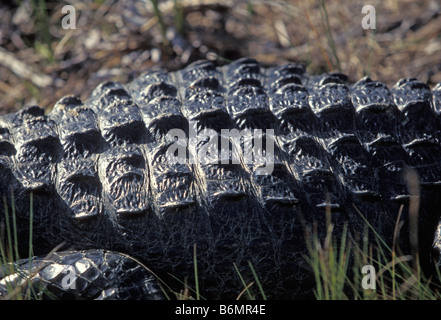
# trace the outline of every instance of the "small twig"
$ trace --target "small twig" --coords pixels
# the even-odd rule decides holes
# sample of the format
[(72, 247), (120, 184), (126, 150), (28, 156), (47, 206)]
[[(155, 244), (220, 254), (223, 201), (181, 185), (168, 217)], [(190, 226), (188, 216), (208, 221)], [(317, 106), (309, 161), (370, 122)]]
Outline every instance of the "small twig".
[(274, 26), (278, 37), (279, 42), (281, 46), (286, 48), (293, 47), (293, 45), (290, 39), (285, 23), (280, 19), (279, 19), (274, 22)]
[(59, 82), (54, 80), (50, 76), (43, 74), (35, 72), (32, 68), (16, 58), (13, 54), (4, 49), (5, 48), (0, 47), (0, 64), (8, 68), (18, 76), (22, 78), (30, 80), (34, 84), (39, 87), (46, 87)]

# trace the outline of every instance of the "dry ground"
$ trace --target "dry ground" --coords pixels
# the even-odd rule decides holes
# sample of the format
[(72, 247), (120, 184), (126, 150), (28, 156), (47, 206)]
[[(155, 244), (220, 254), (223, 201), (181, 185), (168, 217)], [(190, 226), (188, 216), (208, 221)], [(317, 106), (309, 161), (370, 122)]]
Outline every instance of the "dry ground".
[[(50, 109), (58, 99), (67, 94), (79, 95), (84, 101), (96, 85), (105, 80), (127, 81), (142, 72), (156, 66), (172, 69), (180, 68), (195, 60), (203, 58), (213, 59), (221, 63), (244, 56), (252, 56), (266, 64), (281, 64), (288, 61), (299, 61), (305, 63), (310, 73), (320, 73), (332, 70), (339, 70), (349, 75), (352, 81), (366, 74), (391, 86), (399, 79), (405, 77), (416, 77), (432, 86), (441, 81), (441, 2), (434, 0), (377, 0), (337, 1), (332, 0), (250, 1), (180, 0), (159, 1), (158, 11), (154, 11), (153, 1), (70, 0), (61, 2), (46, 0), (11, 0), (0, 5), (0, 113), (6, 113), (34, 103)], [(361, 23), (365, 14), (361, 13), (363, 5), (373, 5), (376, 11), (376, 30), (363, 30)], [(64, 16), (62, 6), (72, 4), (76, 10), (76, 29), (63, 29), (61, 23)]]

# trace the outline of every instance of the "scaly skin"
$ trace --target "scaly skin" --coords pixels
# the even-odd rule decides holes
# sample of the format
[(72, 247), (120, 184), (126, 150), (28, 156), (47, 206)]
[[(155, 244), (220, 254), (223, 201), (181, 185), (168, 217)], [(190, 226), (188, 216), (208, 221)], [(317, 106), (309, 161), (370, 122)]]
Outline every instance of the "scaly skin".
[[(420, 185), (419, 248), (424, 266), (429, 266), (439, 218), (441, 177), (440, 113), (441, 107), (441, 85), (432, 89), (415, 79), (402, 79), (390, 91), (385, 85), (366, 77), (351, 86), (346, 75), (335, 73), (313, 76), (306, 74), (303, 66), (292, 64), (270, 68), (261, 67), (255, 60), (245, 58), (219, 68), (207, 61), (197, 62), (178, 72), (148, 71), (127, 85), (110, 82), (99, 85), (85, 102), (71, 96), (61, 99), (47, 116), (39, 107), (29, 107), (0, 119), (0, 192), (10, 200), (10, 193), (14, 193), (21, 245), (27, 243), (26, 233), (29, 228), (29, 197), (33, 194), (33, 244), (36, 255), (44, 255), (63, 241), (65, 249), (86, 250), (82, 255), (107, 250), (124, 253), (137, 258), (178, 291), (183, 286), (168, 274), (183, 281), (194, 277), (194, 244), (196, 248), (201, 294), (207, 298), (235, 298), (243, 288), (233, 263), (244, 277), (252, 279), (249, 262), (253, 265), (269, 298), (312, 298), (313, 279), (303, 256), (305, 252), (304, 228), (316, 224), (321, 236), (325, 235), (325, 209), (331, 208), (335, 236), (340, 233), (344, 222), (348, 222), (350, 233), (363, 232), (364, 223), (358, 212), (363, 213), (380, 234), (390, 243), (400, 207), (404, 203), (402, 249), (411, 250), (407, 241), (407, 204), (410, 197), (403, 174), (409, 167), (418, 173)], [(270, 175), (259, 175), (259, 170), (270, 164), (258, 154), (257, 141), (227, 139), (229, 150), (239, 149), (250, 141), (255, 148), (251, 162), (240, 156), (238, 163), (232, 163), (235, 152), (223, 153), (221, 159), (228, 163), (191, 161), (192, 157), (210, 149), (212, 155), (221, 150), (221, 139), (216, 147), (209, 138), (196, 140), (192, 134), (223, 133), (222, 129), (263, 129), (262, 149), (274, 142), (274, 151), (264, 154), (274, 161)], [(182, 132), (180, 162), (172, 163), (166, 156), (171, 147), (178, 145), (166, 137), (172, 129)], [(118, 295), (88, 294), (84, 289), (75, 293), (87, 298), (114, 298)], [(133, 294), (130, 298), (158, 298), (155, 290), (145, 296)], [(95, 261), (98, 266), (104, 259), (102, 255)], [(46, 280), (59, 283), (46, 274)], [(23, 245), (20, 250), (27, 253), (27, 247)]]

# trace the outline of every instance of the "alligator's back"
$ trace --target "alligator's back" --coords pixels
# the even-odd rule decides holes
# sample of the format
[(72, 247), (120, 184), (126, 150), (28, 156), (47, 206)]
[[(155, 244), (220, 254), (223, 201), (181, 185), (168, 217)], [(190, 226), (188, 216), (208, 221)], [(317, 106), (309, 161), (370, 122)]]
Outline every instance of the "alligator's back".
[(35, 254), (45, 254), (63, 241), (66, 248), (85, 249), (107, 249), (128, 254), (137, 258), (176, 288), (183, 287), (169, 273), (183, 282), (194, 277), (194, 256), (198, 264), (198, 277), (204, 297), (235, 298), (243, 288), (238, 273), (250, 279), (252, 264), (269, 298), (307, 297), (313, 285), (310, 269), (302, 257), (306, 253), (304, 230), (315, 223), (321, 235), (325, 233), (327, 208), (331, 209), (337, 235), (346, 220), (352, 233), (364, 231), (362, 213), (387, 241), (391, 241), (400, 206), (408, 203), (409, 195), (403, 176), (408, 167), (416, 170), (420, 180), (420, 249), (424, 259), (428, 259), (439, 217), (441, 173), (440, 119), (438, 113), (441, 109), (441, 85), (433, 89), (414, 79), (401, 80), (390, 90), (382, 83), (365, 78), (350, 86), (345, 75), (335, 73), (309, 77), (301, 65), (292, 64), (265, 69), (252, 59), (242, 59), (220, 68), (207, 61), (197, 62), (178, 72), (153, 71), (145, 73), (127, 85), (110, 82), (100, 84), (85, 102), (71, 96), (61, 99), (47, 116), (39, 107), (29, 107), (0, 119), (0, 193), (10, 201), (13, 190), (22, 244), (27, 242), (31, 192), (33, 196), (33, 241)]

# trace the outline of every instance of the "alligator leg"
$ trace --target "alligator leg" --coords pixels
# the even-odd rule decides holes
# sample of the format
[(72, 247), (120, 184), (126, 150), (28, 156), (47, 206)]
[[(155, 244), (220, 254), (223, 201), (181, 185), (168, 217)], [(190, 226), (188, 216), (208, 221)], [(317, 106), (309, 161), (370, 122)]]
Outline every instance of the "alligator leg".
[(113, 300), (142, 299), (153, 300), (164, 299), (162, 292), (151, 272), (139, 262), (123, 254), (102, 250), (86, 250), (84, 251), (66, 251), (53, 253), (45, 257), (34, 257), (17, 261), (9, 265), (3, 265), (0, 271), (0, 298), (11, 299), (19, 296), (24, 297), (28, 296), (34, 299), (80, 299)]

